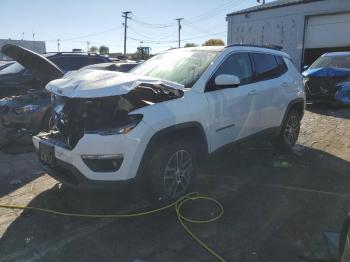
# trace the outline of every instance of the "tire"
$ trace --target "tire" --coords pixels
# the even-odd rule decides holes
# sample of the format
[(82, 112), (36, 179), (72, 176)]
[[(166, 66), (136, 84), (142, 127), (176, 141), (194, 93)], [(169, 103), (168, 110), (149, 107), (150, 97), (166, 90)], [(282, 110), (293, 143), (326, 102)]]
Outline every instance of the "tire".
[(40, 130), (45, 131), (48, 132), (51, 126), (51, 110), (48, 110), (45, 114), (43, 119), (42, 122), (42, 129)]
[(168, 144), (165, 142), (154, 150), (150, 161), (147, 167), (149, 179), (148, 178), (151, 195), (151, 201), (155, 204), (168, 204), (176, 201), (180, 197), (186, 194), (192, 186), (197, 168), (197, 162), (194, 147), (189, 143), (185, 141), (180, 141)]
[(281, 130), (279, 136), (275, 139), (274, 144), (275, 145), (283, 149), (291, 149), (295, 144), (298, 138), (300, 130), (300, 125), (301, 117), (299, 112), (295, 109), (291, 109), (288, 113), (288, 114), (284, 122)]

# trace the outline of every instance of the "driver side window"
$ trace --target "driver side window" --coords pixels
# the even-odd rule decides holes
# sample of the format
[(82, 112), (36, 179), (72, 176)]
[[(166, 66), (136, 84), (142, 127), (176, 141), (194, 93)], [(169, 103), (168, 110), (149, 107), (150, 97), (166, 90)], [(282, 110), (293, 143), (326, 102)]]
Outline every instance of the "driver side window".
[(244, 85), (252, 82), (253, 80), (253, 75), (251, 63), (249, 56), (247, 53), (235, 53), (226, 58), (226, 59), (219, 67), (215, 73), (211, 78), (208, 84), (209, 91), (210, 90), (216, 90), (215, 85), (215, 79), (218, 75), (225, 74), (233, 75), (237, 76), (240, 80), (240, 85)]
[(222, 74), (226, 74), (233, 75), (237, 76), (240, 80), (241, 85), (247, 84), (251, 82), (252, 82), (253, 75), (252, 70), (250, 59), (248, 54), (246, 53), (237, 53), (229, 56), (220, 66), (214, 75), (217, 76)]

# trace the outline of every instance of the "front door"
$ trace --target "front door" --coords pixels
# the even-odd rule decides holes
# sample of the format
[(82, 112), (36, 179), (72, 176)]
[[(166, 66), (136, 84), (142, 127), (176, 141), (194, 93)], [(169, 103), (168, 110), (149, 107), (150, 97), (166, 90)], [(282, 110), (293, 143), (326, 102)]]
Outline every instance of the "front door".
[[(211, 145), (211, 152), (222, 146), (249, 135), (256, 132), (259, 128), (256, 124), (259, 117), (255, 107), (255, 98), (256, 90), (255, 85), (252, 81), (253, 77), (251, 62), (248, 54), (244, 53), (234, 53), (229, 55), (219, 67), (210, 79), (207, 85), (205, 94), (209, 104), (210, 115)], [(219, 87), (215, 85), (215, 77), (222, 74), (236, 75), (240, 80), (240, 85), (236, 87), (230, 86)]]

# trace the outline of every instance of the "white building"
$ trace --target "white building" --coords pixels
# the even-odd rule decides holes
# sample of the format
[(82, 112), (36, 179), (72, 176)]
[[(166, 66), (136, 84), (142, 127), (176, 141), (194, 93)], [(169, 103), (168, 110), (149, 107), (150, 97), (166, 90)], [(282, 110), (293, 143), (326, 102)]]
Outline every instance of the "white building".
[(301, 69), (303, 65), (309, 65), (323, 53), (333, 51), (350, 51), (350, 0), (277, 0), (269, 3), (227, 14), (228, 30), (228, 44), (242, 43), (262, 45), (265, 44), (272, 44), (282, 46), (284, 51), (291, 55), (297, 67)]
[[(0, 49), (1, 51), (2, 46), (6, 45), (7, 44), (12, 44), (24, 47), (33, 51), (41, 54), (46, 52), (46, 46), (44, 41), (34, 41), (20, 40), (0, 39)], [(0, 61), (3, 60), (9, 60), (11, 59), (7, 57), (0, 51)]]

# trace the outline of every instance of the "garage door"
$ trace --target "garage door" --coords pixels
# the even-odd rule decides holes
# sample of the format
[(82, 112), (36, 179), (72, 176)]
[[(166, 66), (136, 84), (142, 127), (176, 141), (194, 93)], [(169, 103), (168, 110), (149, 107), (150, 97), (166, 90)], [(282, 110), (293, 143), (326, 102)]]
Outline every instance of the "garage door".
[(350, 12), (344, 13), (331, 15), (311, 16), (308, 19), (306, 30), (304, 48), (316, 48), (335, 47), (350, 46)]

